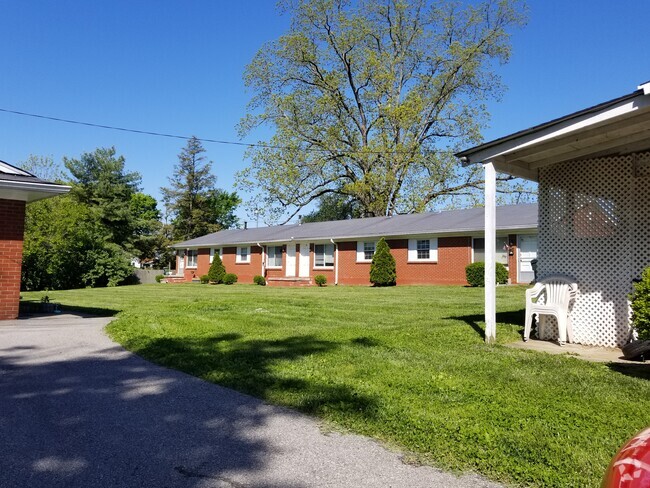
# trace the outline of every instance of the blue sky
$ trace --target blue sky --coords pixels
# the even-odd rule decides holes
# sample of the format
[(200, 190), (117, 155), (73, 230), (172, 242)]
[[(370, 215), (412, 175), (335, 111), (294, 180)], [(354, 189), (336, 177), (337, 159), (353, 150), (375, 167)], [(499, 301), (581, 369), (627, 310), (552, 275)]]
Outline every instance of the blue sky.
[[(40, 1), (0, 0), (0, 108), (120, 127), (232, 141), (239, 141), (235, 126), (244, 114), (249, 97), (242, 79), (243, 70), (263, 43), (279, 37), (288, 27), (289, 19), (279, 14), (272, 0), (238, 0)], [(512, 61), (498, 69), (508, 89), (501, 100), (487, 104), (492, 115), (489, 129), (483, 132), (487, 141), (630, 92), (650, 77), (650, 31), (647, 27), (648, 5), (632, 0), (530, 0), (528, 25), (514, 33)], [(142, 173), (144, 191), (159, 199), (159, 187), (166, 185), (184, 141), (71, 125), (0, 112), (0, 159), (16, 165), (33, 154), (60, 159), (64, 156), (75, 157), (99, 147), (114, 146), (126, 159), (127, 168)], [(205, 143), (220, 188), (233, 189), (234, 173), (245, 166), (243, 147)], [(263, 139), (269, 132), (259, 132), (245, 142)]]

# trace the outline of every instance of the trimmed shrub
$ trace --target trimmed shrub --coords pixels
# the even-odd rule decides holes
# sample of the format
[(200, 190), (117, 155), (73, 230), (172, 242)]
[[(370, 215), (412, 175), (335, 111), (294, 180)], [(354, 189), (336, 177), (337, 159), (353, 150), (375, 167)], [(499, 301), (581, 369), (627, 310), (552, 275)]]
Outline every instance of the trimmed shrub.
[(327, 282), (327, 278), (323, 275), (316, 275), (314, 278), (315, 283), (320, 287), (325, 286)]
[(634, 284), (634, 291), (630, 296), (632, 312), (632, 325), (637, 332), (639, 340), (650, 340), (650, 266), (643, 271), (640, 282)]
[(261, 286), (265, 286), (266, 285), (266, 281), (264, 277), (260, 275), (256, 275), (253, 279), (254, 284)]
[[(485, 286), (485, 262), (477, 262), (467, 265), (465, 269), (466, 273), (466, 279), (469, 285), (475, 287), (481, 287)], [(496, 263), (495, 269), (496, 279), (496, 283), (503, 284), (507, 283), (508, 279), (508, 272), (504, 265), (500, 263)]]
[(207, 284), (209, 283), (209, 279), (208, 275), (201, 275), (200, 278), (200, 283), (203, 284)]
[(158, 283), (160, 283), (162, 279), (164, 279), (165, 276), (163, 274), (159, 274), (155, 276), (155, 281)]
[(218, 284), (223, 282), (224, 276), (226, 273), (225, 267), (219, 255), (215, 252), (211, 265), (208, 272), (208, 279), (210, 283), (214, 284)]
[(370, 282), (375, 286), (396, 286), (396, 265), (395, 260), (390, 251), (390, 248), (383, 237), (382, 237), (377, 244), (370, 268)]
[(238, 278), (236, 274), (232, 273), (226, 273), (223, 277), (222, 283), (227, 285), (231, 285), (237, 282)]

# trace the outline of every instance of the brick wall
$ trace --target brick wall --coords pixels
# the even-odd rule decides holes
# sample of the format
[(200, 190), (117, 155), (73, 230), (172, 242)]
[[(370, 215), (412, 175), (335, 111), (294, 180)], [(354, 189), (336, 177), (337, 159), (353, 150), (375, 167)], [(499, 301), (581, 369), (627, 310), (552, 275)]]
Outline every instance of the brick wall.
[[(398, 285), (436, 284), (445, 285), (466, 285), (465, 268), (471, 261), (472, 253), (472, 238), (468, 236), (438, 238), (438, 262), (408, 262), (408, 239), (394, 239), (386, 240), (396, 261), (397, 279)], [(342, 285), (369, 285), (370, 262), (357, 262), (357, 241), (338, 242), (338, 283)], [(262, 274), (262, 250), (256, 246), (251, 246), (250, 251), (251, 256), (250, 263), (236, 263), (236, 247), (225, 247), (222, 251), (222, 260), (228, 273), (236, 273), (240, 283), (253, 283), (253, 276)], [(199, 249), (197, 269), (185, 269), (185, 280), (190, 282), (193, 276), (199, 277), (209, 271), (209, 249)], [(321, 274), (327, 278), (328, 284), (335, 284), (335, 271), (331, 268), (322, 269), (314, 268), (314, 244), (310, 248), (310, 277)], [(516, 283), (517, 269), (516, 235), (510, 235), (509, 239), (513, 252), (509, 259), (509, 273), (512, 283)], [(287, 260), (286, 245), (283, 245), (283, 268), (266, 269), (266, 279), (285, 278)], [(299, 275), (300, 244), (296, 245), (296, 275)], [(290, 280), (273, 281), (273, 285), (291, 285)]]
[(25, 211), (25, 202), (0, 199), (0, 320), (17, 318), (19, 306), (22, 254)]

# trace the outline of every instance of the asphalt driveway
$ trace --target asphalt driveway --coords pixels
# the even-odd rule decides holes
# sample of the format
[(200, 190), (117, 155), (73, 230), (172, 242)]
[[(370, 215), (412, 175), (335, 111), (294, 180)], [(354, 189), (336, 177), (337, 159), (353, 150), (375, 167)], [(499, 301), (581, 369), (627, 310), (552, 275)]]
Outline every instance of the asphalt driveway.
[(110, 319), (63, 315), (4, 322), (0, 322), (0, 487), (276, 487), (280, 488), (317, 487), (497, 487), (477, 476), (456, 477), (430, 468), (404, 464), (399, 455), (364, 437), (323, 432), (316, 420), (190, 376), (152, 364), (124, 350), (105, 335), (103, 329)]

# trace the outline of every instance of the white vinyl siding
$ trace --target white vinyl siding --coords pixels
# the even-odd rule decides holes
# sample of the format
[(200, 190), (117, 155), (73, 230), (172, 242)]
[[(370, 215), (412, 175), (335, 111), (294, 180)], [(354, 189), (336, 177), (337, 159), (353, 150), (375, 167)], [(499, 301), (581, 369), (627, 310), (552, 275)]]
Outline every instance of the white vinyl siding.
[(357, 262), (370, 262), (374, 255), (376, 247), (376, 241), (357, 241)]
[(316, 244), (314, 247), (314, 267), (317, 268), (333, 267), (334, 263), (334, 248), (333, 244)]
[(267, 268), (282, 268), (282, 253), (283, 249), (282, 246), (267, 246)]
[(408, 239), (408, 262), (438, 262), (438, 242), (437, 238), (430, 238), (426, 239)]
[(190, 268), (196, 268), (197, 264), (198, 250), (188, 250), (187, 253), (187, 267)]
[(241, 246), (237, 248), (236, 263), (249, 263), (250, 261), (250, 247), (248, 246)]

